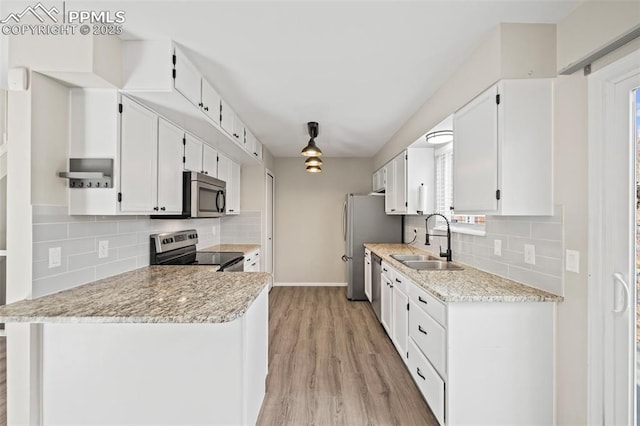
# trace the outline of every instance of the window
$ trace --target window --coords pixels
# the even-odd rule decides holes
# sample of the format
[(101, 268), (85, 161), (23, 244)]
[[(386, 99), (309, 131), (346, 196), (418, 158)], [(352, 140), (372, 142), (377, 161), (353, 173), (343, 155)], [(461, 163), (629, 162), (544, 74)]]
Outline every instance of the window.
[[(453, 143), (449, 143), (436, 149), (435, 154), (435, 162), (436, 212), (440, 213), (447, 217), (451, 224), (451, 229), (455, 232), (477, 234), (484, 235), (485, 223), (485, 215), (456, 215), (452, 209), (453, 203)], [(436, 228), (444, 228), (445, 224), (443, 219), (438, 217), (436, 221)]]

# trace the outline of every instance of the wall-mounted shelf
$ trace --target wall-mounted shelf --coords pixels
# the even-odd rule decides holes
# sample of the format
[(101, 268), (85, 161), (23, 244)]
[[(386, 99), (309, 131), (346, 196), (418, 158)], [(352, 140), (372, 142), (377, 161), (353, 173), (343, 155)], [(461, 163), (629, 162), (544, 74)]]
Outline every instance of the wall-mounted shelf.
[(61, 178), (69, 179), (69, 188), (112, 188), (113, 164), (113, 159), (77, 158), (71, 158), (69, 161), (69, 172), (59, 172), (58, 175)]

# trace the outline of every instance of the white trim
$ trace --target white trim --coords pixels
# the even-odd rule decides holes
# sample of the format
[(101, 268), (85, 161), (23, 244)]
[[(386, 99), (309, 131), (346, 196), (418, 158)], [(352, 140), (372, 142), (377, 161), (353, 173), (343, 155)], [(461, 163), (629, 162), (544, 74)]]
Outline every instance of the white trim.
[(588, 349), (587, 360), (587, 415), (589, 424), (603, 424), (605, 420), (604, 405), (605, 370), (604, 365), (604, 325), (603, 288), (601, 284), (602, 268), (601, 262), (605, 255), (604, 239), (605, 235), (603, 224), (604, 213), (603, 209), (605, 189), (604, 177), (606, 172), (603, 160), (606, 156), (606, 147), (604, 142), (613, 122), (614, 84), (638, 72), (638, 63), (640, 63), (640, 49), (592, 74), (588, 79), (588, 197), (588, 318), (587, 345)]
[(7, 255), (7, 250), (0, 250), (0, 257), (6, 257)]
[(285, 287), (346, 287), (348, 283), (344, 282), (275, 282), (272, 286)]

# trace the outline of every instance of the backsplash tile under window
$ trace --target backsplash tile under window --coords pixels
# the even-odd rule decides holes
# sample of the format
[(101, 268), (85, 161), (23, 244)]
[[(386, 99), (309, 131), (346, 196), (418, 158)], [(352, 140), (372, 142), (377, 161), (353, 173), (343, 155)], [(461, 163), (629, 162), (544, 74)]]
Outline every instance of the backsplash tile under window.
[[(555, 206), (554, 216), (510, 217), (486, 216), (486, 236), (480, 236), (457, 233), (452, 233), (452, 242), (453, 260), (559, 295), (563, 294), (562, 278), (563, 264), (563, 218), (561, 206)], [(446, 249), (446, 237), (433, 237), (429, 246), (425, 246), (425, 216), (405, 216), (405, 241), (411, 241), (414, 235), (413, 230), (417, 228), (417, 237), (413, 245), (437, 254), (440, 245)], [(524, 244), (533, 244), (535, 248), (535, 266), (524, 262)], [(501, 240), (502, 248), (502, 256), (494, 256), (494, 240)]]
[[(220, 219), (160, 220), (153, 220), (146, 216), (68, 216), (66, 206), (33, 206), (33, 297), (39, 297), (124, 272), (149, 265), (149, 235), (154, 233), (174, 231), (186, 229), (197, 229), (199, 237), (198, 249), (215, 245), (220, 243)], [(49, 248), (61, 247), (61, 266), (53, 268), (48, 267)], [(109, 240), (108, 257), (98, 259), (98, 243), (102, 240)]]

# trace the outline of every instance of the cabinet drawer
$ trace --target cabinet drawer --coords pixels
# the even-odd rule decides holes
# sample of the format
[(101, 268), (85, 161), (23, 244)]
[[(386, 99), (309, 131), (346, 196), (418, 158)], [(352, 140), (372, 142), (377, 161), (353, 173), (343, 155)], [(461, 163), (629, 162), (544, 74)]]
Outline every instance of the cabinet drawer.
[(409, 281), (408, 279), (397, 271), (396, 270), (392, 270), (392, 275), (390, 278), (394, 286), (399, 287), (403, 293), (407, 294), (407, 284)]
[(425, 355), (440, 374), (444, 376), (446, 373), (446, 333), (444, 328), (440, 325), (429, 315), (424, 311), (416, 306), (414, 302), (410, 302), (411, 304), (409, 312), (409, 336), (414, 340), (418, 347)]
[(381, 265), (381, 275), (387, 278), (391, 281), (393, 281), (393, 279), (394, 269), (384, 262), (382, 262)]
[(429, 406), (440, 424), (444, 426), (445, 404), (445, 383), (416, 346), (413, 340), (409, 338), (408, 350), (409, 354), (408, 359), (408, 365), (411, 375)]
[(413, 282), (409, 291), (411, 300), (419, 307), (424, 310), (440, 324), (446, 328), (446, 305)]

